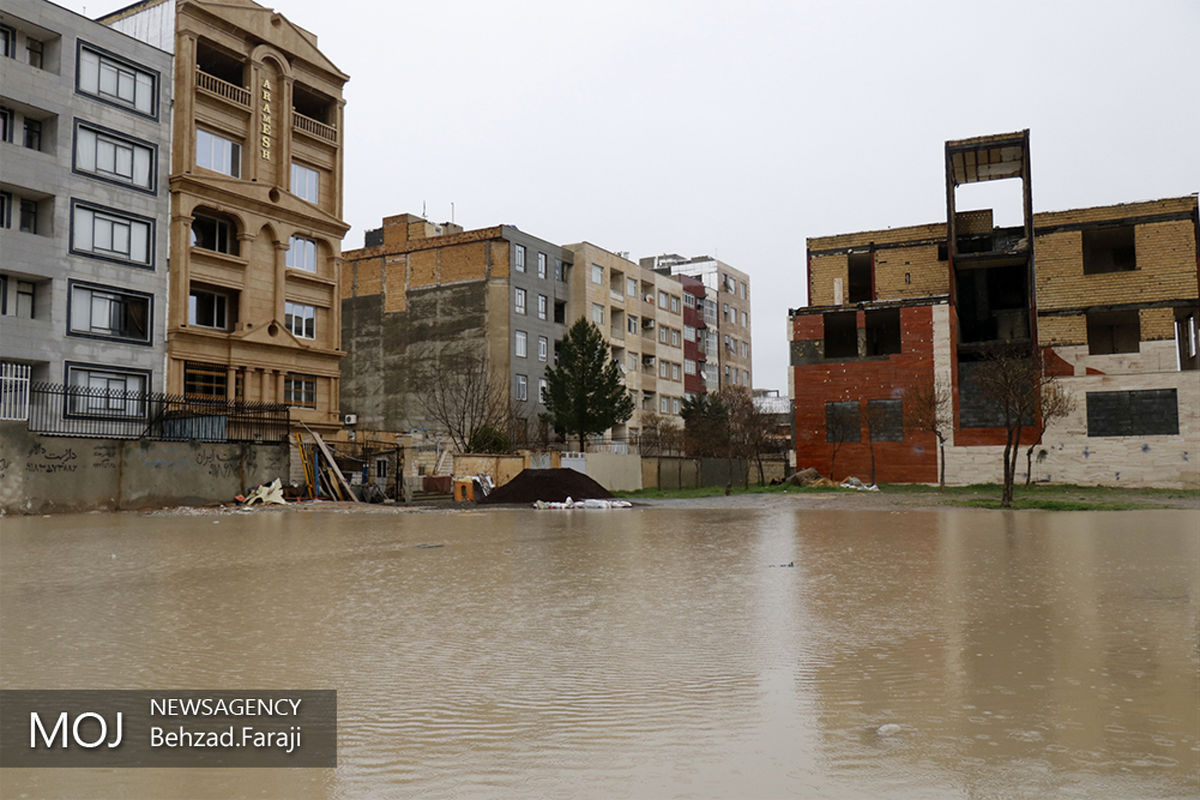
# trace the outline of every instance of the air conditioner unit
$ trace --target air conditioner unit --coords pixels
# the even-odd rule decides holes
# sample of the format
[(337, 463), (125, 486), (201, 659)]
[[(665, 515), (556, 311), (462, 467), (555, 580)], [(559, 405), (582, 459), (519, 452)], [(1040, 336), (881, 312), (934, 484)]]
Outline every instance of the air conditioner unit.
[(344, 417), (344, 424), (350, 426), (357, 424), (357, 414), (346, 414)]

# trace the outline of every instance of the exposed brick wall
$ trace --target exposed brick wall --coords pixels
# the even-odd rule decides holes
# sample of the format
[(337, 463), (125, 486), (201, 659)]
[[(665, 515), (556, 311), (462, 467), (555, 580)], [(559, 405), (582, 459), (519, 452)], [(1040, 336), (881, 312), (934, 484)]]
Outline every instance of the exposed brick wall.
[[(904, 388), (930, 382), (933, 378), (933, 330), (931, 305), (900, 309), (902, 353), (886, 356), (794, 366), (797, 465), (801, 468), (811, 466), (828, 476), (832, 465), (840, 479), (852, 474), (869, 480), (871, 468), (871, 449), (867, 419), (867, 403), (873, 399), (904, 399)], [(887, 482), (929, 482), (937, 480), (936, 439), (932, 433), (912, 430), (907, 423), (913, 414), (906, 401), (904, 442), (875, 442), (876, 480)], [(836, 465), (832, 464), (835, 444), (826, 441), (825, 405), (826, 401), (856, 401), (860, 402), (861, 442), (844, 442), (837, 448)], [(793, 317), (793, 340), (823, 339), (822, 314), (806, 314)], [(864, 326), (864, 314), (858, 313), (858, 328)]]
[(848, 292), (848, 257), (845, 253), (835, 255), (814, 255), (811, 259), (811, 295), (809, 299), (809, 305), (831, 305), (835, 302), (834, 285), (834, 279), (840, 279), (842, 283), (842, 295), (844, 303)]
[(1038, 318), (1038, 333), (1039, 343), (1043, 345), (1055, 346), (1087, 344), (1086, 315), (1081, 315), (1044, 317)]
[[(923, 246), (880, 250), (875, 253), (875, 280), (876, 300), (904, 299), (949, 294), (949, 266), (947, 261), (938, 261), (938, 245)], [(907, 274), (910, 282), (904, 281)]]

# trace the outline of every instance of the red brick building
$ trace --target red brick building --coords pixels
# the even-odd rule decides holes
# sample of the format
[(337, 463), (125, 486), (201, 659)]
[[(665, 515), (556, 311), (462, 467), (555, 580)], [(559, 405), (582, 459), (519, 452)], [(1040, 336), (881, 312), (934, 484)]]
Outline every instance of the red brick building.
[[(810, 307), (791, 310), (790, 392), (795, 408), (797, 464), (842, 478), (850, 474), (885, 482), (929, 482), (937, 479), (939, 459), (946, 459), (948, 482), (998, 481), (1006, 429), (980, 383), (990, 352), (1042, 353), (1045, 366), (1075, 402), (1074, 412), (1043, 430), (1036, 421), (1022, 435), (1022, 445), (1036, 445), (1033, 480), (1154, 486), (1200, 486), (1200, 459), (1195, 458), (1200, 434), (1200, 275), (1196, 245), (1200, 232), (1196, 195), (1062, 212), (1032, 213), (1028, 131), (946, 142), (947, 222), (807, 239), (807, 267)], [(958, 211), (955, 192), (961, 185), (999, 179), (1022, 180), (1021, 225), (995, 226), (992, 209)], [(949, 396), (947, 443), (940, 455), (935, 435), (917, 424), (921, 387), (941, 387)]]

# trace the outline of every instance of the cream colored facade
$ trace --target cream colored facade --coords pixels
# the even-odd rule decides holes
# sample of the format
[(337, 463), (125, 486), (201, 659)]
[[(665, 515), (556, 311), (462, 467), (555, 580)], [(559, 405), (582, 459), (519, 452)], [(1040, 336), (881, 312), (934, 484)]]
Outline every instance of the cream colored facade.
[(191, 396), (283, 403), (293, 406), (293, 420), (326, 430), (337, 428), (341, 339), (340, 303), (341, 241), (348, 227), (342, 220), (343, 154), (343, 84), (349, 79), (318, 50), (316, 36), (250, 0), (150, 0), (99, 20), (144, 40), (175, 50), (173, 154), (171, 168), (170, 289), (168, 336), (167, 391)]
[(575, 254), (567, 314), (568, 325), (581, 316), (596, 324), (605, 335), (614, 359), (622, 368), (626, 384), (634, 401), (635, 413), (626, 424), (614, 427), (611, 434), (614, 441), (635, 440), (643, 425), (643, 416), (653, 413), (681, 426), (680, 409), (684, 397), (683, 312), (683, 288), (679, 280), (643, 267), (622, 256), (587, 242), (565, 246)]

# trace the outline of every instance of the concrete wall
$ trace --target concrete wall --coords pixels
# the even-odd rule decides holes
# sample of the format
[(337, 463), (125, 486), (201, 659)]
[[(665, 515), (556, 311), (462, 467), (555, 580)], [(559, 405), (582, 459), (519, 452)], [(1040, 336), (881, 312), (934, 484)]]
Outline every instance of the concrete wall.
[(528, 457), (519, 455), (463, 454), (455, 454), (453, 460), (453, 475), (458, 476), (490, 475), (497, 486), (501, 486), (509, 482), (528, 466)]
[(643, 488), (640, 456), (602, 453), (587, 453), (586, 458), (586, 474), (610, 491), (631, 491)]
[(64, 512), (98, 509), (123, 509), (177, 505), (198, 505), (229, 501), (252, 485), (289, 476), (288, 445), (223, 444), (49, 437), (28, 433), (23, 422), (0, 422), (0, 514)]

